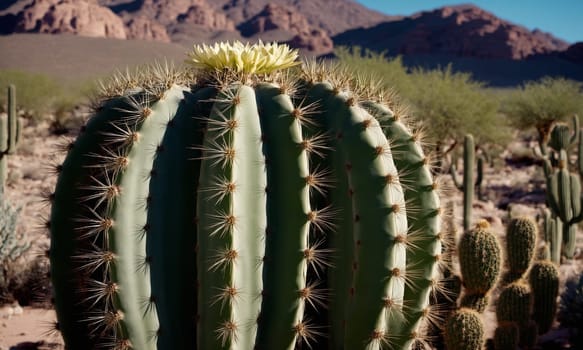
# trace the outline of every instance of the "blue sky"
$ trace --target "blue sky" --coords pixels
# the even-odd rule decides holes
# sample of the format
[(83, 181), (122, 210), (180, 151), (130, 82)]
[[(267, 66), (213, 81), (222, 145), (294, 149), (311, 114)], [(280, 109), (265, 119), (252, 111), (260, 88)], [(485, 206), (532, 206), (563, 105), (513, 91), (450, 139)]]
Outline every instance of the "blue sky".
[(425, 10), (429, 10), (447, 5), (467, 3), (472, 3), (492, 13), (501, 18), (524, 26), (530, 29), (536, 28), (551, 33), (557, 37), (572, 43), (583, 40), (583, 0), (486, 0), (460, 1), (452, 0), (448, 1), (432, 0), (356, 0), (369, 8), (393, 15), (408, 15)]

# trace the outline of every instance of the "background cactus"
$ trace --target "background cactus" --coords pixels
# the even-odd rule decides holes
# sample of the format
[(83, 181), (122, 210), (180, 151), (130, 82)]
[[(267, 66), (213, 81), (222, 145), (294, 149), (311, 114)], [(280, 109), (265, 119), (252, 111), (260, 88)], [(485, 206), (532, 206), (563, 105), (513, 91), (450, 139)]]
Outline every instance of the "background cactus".
[(457, 175), (455, 164), (451, 165), (450, 172), (453, 180), (456, 187), (464, 193), (463, 227), (465, 232), (471, 228), (472, 207), (475, 188), (479, 188), (481, 185), (483, 177), (483, 158), (478, 156), (476, 177), (474, 171), (474, 166), (476, 162), (475, 147), (473, 136), (471, 134), (467, 134), (464, 139), (463, 157), (464, 161), (463, 172), (463, 181), (460, 181)]
[(534, 262), (529, 272), (529, 283), (531, 287), (533, 296), (533, 303), (537, 306), (533, 308), (532, 318), (538, 326), (538, 333), (543, 334), (549, 331), (554, 320), (557, 309), (557, 299), (559, 291), (559, 272), (556, 266), (551, 261), (545, 260)]
[(494, 344), (494, 349), (499, 350), (515, 350), (518, 348), (519, 336), (519, 330), (517, 325), (515, 322), (501, 321), (498, 325), (495, 331), (493, 340)]
[(576, 235), (577, 229), (576, 224), (583, 220), (583, 213), (581, 209), (583, 199), (581, 196), (581, 185), (578, 175), (570, 173), (568, 167), (568, 156), (566, 150), (561, 150), (558, 159), (558, 168), (554, 169), (551, 168), (549, 160), (545, 160), (545, 166), (547, 174), (547, 199), (549, 207), (555, 216), (561, 220), (563, 229), (562, 236), (562, 251), (563, 255), (570, 259), (573, 258), (576, 246)]
[(291, 349), (303, 346), (380, 349), (389, 344), (401, 350), (423, 341), (423, 325), (436, 319), (428, 301), (432, 289), (440, 283), (437, 268), (441, 259), (440, 206), (436, 187), (418, 138), (388, 106), (371, 99), (380, 93), (345, 73), (314, 65), (304, 67), (303, 73), (271, 72), (281, 61), (284, 69), (295, 64), (293, 52), (277, 45), (251, 46), (220, 44), (195, 48), (190, 61), (202, 70), (193, 75), (167, 69), (118, 80), (107, 91), (80, 137), (72, 143), (59, 175), (51, 213), (51, 268), (59, 327), (69, 348), (77, 349), (109, 348), (114, 349)]
[(524, 337), (527, 327), (529, 327), (530, 317), (532, 310), (532, 306), (533, 300), (530, 286), (522, 281), (514, 282), (504, 287), (499, 296), (496, 308), (496, 314), (498, 322), (515, 322), (517, 325), (520, 333), (519, 340), (519, 344), (524, 344)]
[(18, 143), (19, 138), (20, 122), (16, 110), (16, 90), (14, 85), (8, 85), (7, 92), (8, 97), (7, 102), (7, 118), (0, 118), (0, 191), (3, 192), (7, 176), (7, 157), (16, 151), (16, 147)]
[(506, 256), (509, 268), (508, 275), (505, 279), (505, 282), (509, 283), (520, 279), (528, 269), (534, 257), (538, 234), (538, 229), (536, 224), (532, 219), (525, 217), (512, 219), (508, 225), (506, 237)]
[(557, 318), (560, 323), (561, 328), (565, 328), (569, 330), (573, 348), (579, 348), (583, 347), (583, 273), (580, 273), (579, 275), (571, 279), (566, 282), (564, 291), (560, 294), (560, 303)]
[(479, 314), (473, 310), (465, 308), (461, 308), (449, 317), (445, 326), (445, 330), (446, 348), (449, 350), (470, 350), (481, 349), (484, 342), (484, 326)]
[(473, 229), (465, 232), (460, 239), (458, 246), (458, 254), (464, 290), (463, 296), (461, 300), (461, 306), (472, 308), (481, 313), (485, 310), (488, 302), (488, 294), (495, 285), (497, 283), (501, 268), (501, 251), (500, 246), (496, 237), (489, 229), (489, 225), (487, 221), (483, 220)]

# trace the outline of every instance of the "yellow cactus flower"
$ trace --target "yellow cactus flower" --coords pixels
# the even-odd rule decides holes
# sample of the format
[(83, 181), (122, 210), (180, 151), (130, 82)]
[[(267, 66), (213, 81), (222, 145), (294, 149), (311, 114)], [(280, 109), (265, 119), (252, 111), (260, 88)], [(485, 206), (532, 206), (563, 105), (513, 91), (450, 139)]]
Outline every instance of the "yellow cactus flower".
[(194, 46), (194, 50), (190, 53), (187, 62), (197, 68), (205, 70), (231, 70), (242, 73), (251, 74), (258, 74), (269, 73), (279, 69), (289, 68), (300, 63), (297, 60), (298, 54), (297, 50), (292, 50), (288, 45), (275, 43), (269, 43), (265, 44), (261, 42), (251, 45), (236, 41), (231, 44), (228, 42), (216, 43), (212, 45), (203, 44)]

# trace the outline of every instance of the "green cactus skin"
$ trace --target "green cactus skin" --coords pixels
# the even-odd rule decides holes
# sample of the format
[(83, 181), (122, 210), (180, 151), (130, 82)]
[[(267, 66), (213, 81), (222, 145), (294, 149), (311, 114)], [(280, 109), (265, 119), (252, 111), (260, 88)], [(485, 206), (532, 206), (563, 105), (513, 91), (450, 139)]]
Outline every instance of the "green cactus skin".
[(521, 329), (527, 326), (532, 309), (532, 293), (529, 285), (521, 281), (514, 282), (505, 287), (500, 294), (496, 308), (496, 315), (499, 322), (503, 321), (516, 322)]
[(450, 316), (446, 321), (445, 332), (446, 348), (449, 350), (473, 350), (482, 348), (484, 341), (484, 326), (479, 313), (471, 309), (461, 308)]
[(538, 232), (537, 224), (530, 218), (525, 217), (521, 218), (515, 218), (510, 221), (507, 228), (506, 243), (507, 259), (509, 268), (507, 282), (515, 281), (523, 277), (530, 265), (533, 259), (537, 242)]
[(490, 301), (489, 295), (475, 294), (469, 294), (466, 292), (462, 297), (460, 301), (460, 306), (472, 309), (482, 314), (487, 308)]
[[(308, 72), (297, 84), (302, 90), (290, 97), (282, 81), (276, 83), (224, 81), (220, 88), (203, 83), (189, 87), (192, 78), (171, 71), (161, 78), (144, 77), (113, 90), (122, 90), (103, 100), (83, 132), (72, 145), (60, 170), (51, 213), (51, 268), (59, 327), (69, 349), (292, 349), (305, 346), (380, 349), (390, 343), (397, 349), (408, 349), (423, 337), (420, 329), (432, 318), (428, 296), (438, 281), (441, 246), (439, 197), (425, 157), (413, 133), (385, 106), (372, 102), (358, 103), (356, 95), (327, 82), (315, 82)], [(325, 165), (323, 173), (316, 165)]]
[(17, 115), (16, 108), (16, 89), (14, 85), (8, 85), (7, 92), (8, 97), (7, 102), (7, 118), (0, 119), (0, 191), (3, 192), (7, 177), (7, 156), (15, 153), (19, 138), (20, 122)]
[(544, 239), (549, 247), (550, 255), (550, 260), (557, 265), (560, 265), (561, 261), (561, 257), (563, 228), (563, 224), (561, 220), (557, 217), (553, 217), (551, 212), (549, 209), (544, 209), (543, 215)]
[[(396, 313), (405, 318), (405, 324), (402, 332), (403, 336), (391, 340), (396, 348), (406, 348), (417, 342), (425, 342), (419, 329), (424, 323), (433, 323), (432, 317), (433, 313), (429, 303), (430, 294), (440, 288), (438, 267), (444, 263), (444, 258), (441, 254), (444, 242), (451, 239), (446, 232), (441, 232), (442, 211), (438, 195), (440, 184), (434, 180), (428, 166), (430, 162), (428, 157), (424, 155), (419, 135), (410, 131), (399, 117), (381, 104), (363, 103), (364, 108), (380, 121), (386, 136), (392, 143), (393, 156), (396, 166), (399, 171), (399, 182), (403, 185), (407, 206), (411, 209), (406, 211), (409, 230), (407, 237), (401, 234), (396, 237), (398, 242), (406, 247), (409, 273), (418, 274), (421, 278), (412, 284), (407, 276), (400, 276), (396, 274), (397, 270), (393, 270), (393, 276), (404, 284), (405, 291), (404, 300), (408, 301), (407, 313), (394, 308), (397, 298), (384, 298), (387, 311), (391, 314)], [(390, 182), (395, 181), (395, 176), (392, 174), (384, 179)]]
[[(581, 196), (581, 187), (578, 175), (569, 173), (568, 166), (568, 157), (565, 150), (560, 151), (558, 168), (553, 171), (547, 171), (547, 200), (550, 208), (553, 212), (563, 223), (562, 242), (562, 254), (569, 259), (573, 258), (576, 246), (576, 223), (583, 221), (583, 212), (581, 209), (581, 203), (583, 199)], [(547, 159), (545, 167), (549, 167), (549, 162)]]
[(501, 321), (503, 322), (499, 322), (494, 334), (494, 350), (515, 350), (518, 348), (519, 336), (519, 331), (518, 327), (515, 322)]
[(575, 114), (572, 118), (573, 128), (574, 131), (572, 132), (567, 124), (563, 123), (556, 123), (551, 130), (548, 146), (552, 148), (555, 152), (559, 152), (562, 150), (567, 150), (574, 144), (580, 141), (579, 138), (579, 119)]
[(539, 332), (537, 323), (533, 320), (530, 320), (526, 327), (520, 330), (519, 335), (519, 346), (523, 349), (533, 349), (538, 341), (538, 336)]
[(500, 246), (496, 237), (493, 233), (489, 231), (489, 225), (486, 221), (482, 221), (473, 229), (465, 232), (462, 236), (458, 244), (458, 254), (463, 283), (465, 288), (462, 300), (462, 306), (475, 306), (480, 313), (485, 307), (486, 300), (485, 299), (490, 290), (494, 287), (499, 277), (501, 266), (501, 251)]
[[(474, 182), (475, 146), (473, 136), (469, 134), (464, 137), (464, 163), (463, 182), (460, 182), (457, 176), (456, 169), (454, 165), (450, 168), (450, 172), (455, 185), (458, 189), (463, 191), (464, 195), (463, 222), (464, 231), (469, 230), (471, 225), (472, 209), (474, 194), (474, 187), (479, 184)], [(478, 179), (481, 184), (482, 178), (482, 161), (478, 167), (479, 174), (478, 175)]]
[(557, 301), (559, 290), (559, 272), (557, 268), (551, 261), (536, 261), (531, 268), (529, 274), (529, 282), (533, 296), (533, 303), (537, 306), (533, 308), (532, 319), (537, 323), (539, 334), (545, 334), (550, 330), (557, 311)]

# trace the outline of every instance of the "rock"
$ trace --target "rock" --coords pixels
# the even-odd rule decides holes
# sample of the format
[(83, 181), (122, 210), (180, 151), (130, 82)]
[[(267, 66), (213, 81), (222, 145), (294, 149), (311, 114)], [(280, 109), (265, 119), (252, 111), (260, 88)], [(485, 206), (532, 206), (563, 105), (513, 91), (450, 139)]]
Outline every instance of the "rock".
[(10, 319), (14, 314), (14, 310), (12, 306), (13, 305), (5, 305), (0, 307), (0, 317), (4, 319)]
[(415, 28), (408, 32), (403, 41), (400, 52), (404, 54), (442, 53), (484, 58), (499, 58), (522, 59), (532, 55), (549, 53), (566, 48), (567, 44), (547, 34), (537, 30), (531, 32), (526, 28), (502, 20), (490, 13), (475, 6), (467, 5), (444, 7), (433, 11), (420, 13), (415, 20), (418, 24)]
[(109, 9), (99, 5), (93, 0), (34, 0), (19, 13), (17, 15), (15, 31), (20, 32), (53, 33), (51, 34), (69, 33), (83, 36), (125, 39), (126, 35), (124, 24), (121, 18), (116, 15)]
[(144, 16), (135, 16), (126, 21), (126, 33), (127, 39), (154, 40), (165, 42), (170, 42), (170, 37), (169, 37), (165, 27), (158, 23), (151, 20)]
[(573, 44), (567, 48), (567, 50), (561, 53), (561, 57), (565, 58), (566, 59), (575, 63), (583, 63), (583, 42), (578, 42), (574, 44)]
[(243, 36), (251, 36), (256, 35), (270, 31), (278, 30), (287, 32), (292, 35), (292, 39), (286, 42), (292, 47), (306, 49), (315, 53), (321, 54), (330, 52), (333, 48), (333, 44), (332, 40), (324, 30), (310, 25), (307, 19), (302, 14), (290, 7), (269, 3), (265, 7), (260, 13), (238, 27)]
[(204, 27), (205, 28), (213, 30), (222, 30), (235, 31), (235, 24), (222, 13), (216, 11), (204, 2), (190, 6), (186, 12), (177, 16), (178, 22), (182, 22)]

